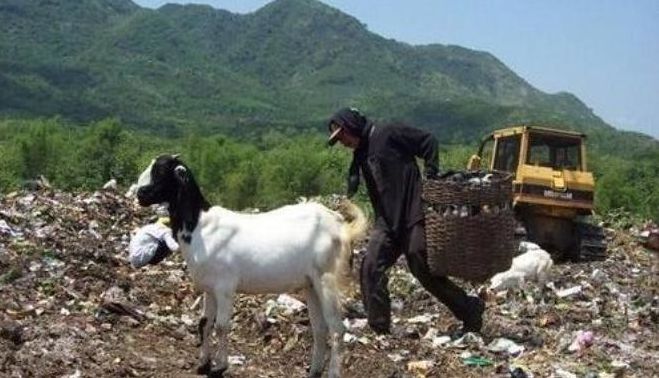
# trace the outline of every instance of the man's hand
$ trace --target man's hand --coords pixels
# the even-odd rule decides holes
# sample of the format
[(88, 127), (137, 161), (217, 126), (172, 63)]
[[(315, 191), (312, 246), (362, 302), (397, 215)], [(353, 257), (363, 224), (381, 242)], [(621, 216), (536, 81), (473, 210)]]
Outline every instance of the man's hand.
[(359, 185), (359, 176), (357, 175), (350, 175), (348, 179), (348, 182), (346, 195), (348, 199), (352, 198), (357, 192)]
[(433, 180), (439, 178), (439, 168), (435, 166), (431, 165), (429, 165), (425, 167), (425, 178), (429, 180)]

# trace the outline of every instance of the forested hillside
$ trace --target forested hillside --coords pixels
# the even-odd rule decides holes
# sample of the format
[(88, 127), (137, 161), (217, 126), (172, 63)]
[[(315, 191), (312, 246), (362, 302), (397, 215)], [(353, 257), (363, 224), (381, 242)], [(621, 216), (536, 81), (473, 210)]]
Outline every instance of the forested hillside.
[[(657, 184), (658, 141), (638, 133), (620, 132), (598, 118), (585, 104), (569, 93), (547, 94), (533, 87), (489, 53), (441, 44), (414, 46), (377, 36), (358, 20), (316, 0), (277, 0), (252, 13), (241, 15), (200, 5), (166, 5), (156, 10), (141, 8), (128, 0), (6, 0), (0, 3), (0, 89), (0, 151), (7, 164), (1, 167), (3, 188), (18, 187), (22, 181), (43, 173), (59, 186), (70, 188), (92, 187), (114, 176), (127, 183), (139, 165), (157, 151), (174, 150), (188, 152), (192, 164), (207, 166), (208, 174), (201, 183), (225, 182), (215, 190), (237, 205), (272, 205), (294, 196), (341, 190), (347, 154), (320, 149), (326, 119), (337, 107), (355, 105), (377, 120), (402, 120), (434, 132), (446, 150), (445, 157), (461, 167), (483, 133), (513, 123), (530, 123), (578, 130), (588, 133), (592, 161), (601, 184), (597, 203), (604, 209), (622, 206), (650, 213), (657, 210), (652, 190)], [(289, 183), (307, 179), (289, 179), (278, 195), (259, 192), (274, 187), (281, 173), (267, 172), (266, 167), (284, 162), (292, 167), (303, 166), (311, 159), (326, 159), (330, 167), (308, 165), (308, 177), (327, 174), (333, 179), (314, 178), (311, 186), (299, 187)], [(101, 125), (112, 125), (109, 136), (98, 130)], [(228, 164), (219, 156), (234, 154)], [(238, 191), (239, 186), (251, 189), (251, 194)], [(292, 174), (305, 171), (290, 167)], [(100, 142), (104, 137), (120, 139)]]

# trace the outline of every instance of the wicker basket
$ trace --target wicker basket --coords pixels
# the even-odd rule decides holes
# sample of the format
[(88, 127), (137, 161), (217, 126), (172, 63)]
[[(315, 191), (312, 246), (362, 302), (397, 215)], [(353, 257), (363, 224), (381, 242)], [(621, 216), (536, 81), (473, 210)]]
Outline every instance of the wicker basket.
[(445, 180), (429, 180), (424, 182), (423, 198), (426, 203), (425, 221), (428, 262), (431, 272), (436, 275), (457, 277), (475, 282), (482, 282), (498, 272), (507, 270), (511, 265), (514, 252), (514, 216), (511, 204), (512, 200), (512, 176), (504, 173), (494, 173), (489, 183), (456, 182)]

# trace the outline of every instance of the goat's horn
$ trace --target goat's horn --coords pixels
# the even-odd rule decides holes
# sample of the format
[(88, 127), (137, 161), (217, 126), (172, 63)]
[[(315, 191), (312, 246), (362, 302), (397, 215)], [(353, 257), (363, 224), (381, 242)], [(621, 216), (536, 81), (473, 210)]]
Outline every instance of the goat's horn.
[(178, 154), (174, 154), (171, 156), (175, 159), (179, 158), (181, 155), (180, 153), (176, 153)]

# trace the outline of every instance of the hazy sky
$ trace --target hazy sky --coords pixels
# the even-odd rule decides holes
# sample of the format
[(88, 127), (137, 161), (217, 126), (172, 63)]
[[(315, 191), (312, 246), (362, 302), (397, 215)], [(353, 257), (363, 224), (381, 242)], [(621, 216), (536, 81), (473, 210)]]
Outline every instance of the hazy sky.
[[(357, 18), (368, 26), (369, 30), (385, 37), (413, 44), (426, 44), (430, 43), (453, 44), (492, 53), (532, 85), (548, 93), (567, 91), (575, 94), (607, 122), (620, 129), (637, 130), (659, 138), (659, 0), (616, 1), (612, 0), (453, 0), (324, 0), (322, 1)], [(132, 0), (141, 6), (158, 7), (166, 3), (203, 3), (234, 12), (243, 13), (254, 11), (271, 0)]]

